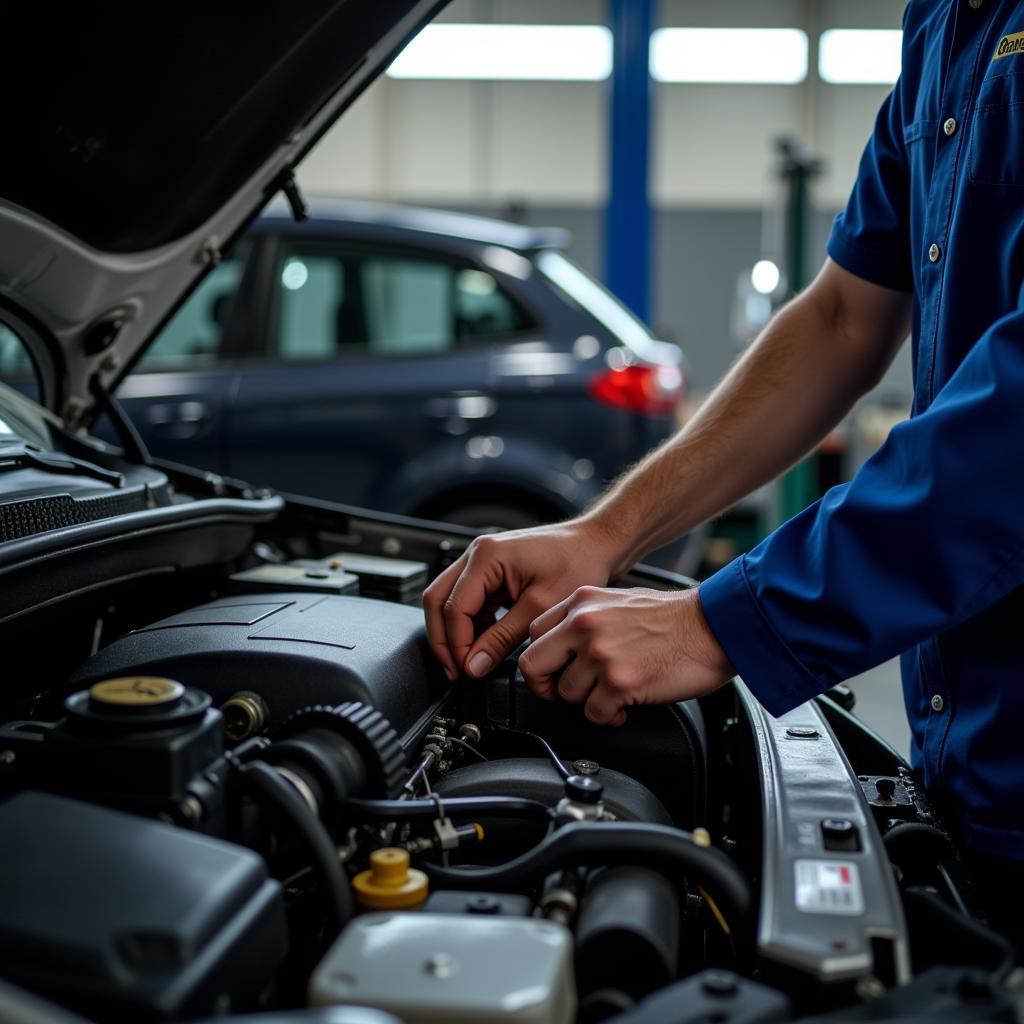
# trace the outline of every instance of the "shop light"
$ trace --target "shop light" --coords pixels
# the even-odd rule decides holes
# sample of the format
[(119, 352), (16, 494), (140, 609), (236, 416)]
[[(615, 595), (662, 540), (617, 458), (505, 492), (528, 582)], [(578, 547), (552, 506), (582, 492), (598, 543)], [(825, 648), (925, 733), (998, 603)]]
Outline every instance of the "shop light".
[(779, 267), (771, 260), (759, 260), (753, 267), (751, 273), (751, 282), (754, 289), (762, 295), (771, 295), (778, 288), (781, 278)]
[(650, 64), (652, 77), (660, 82), (763, 84), (799, 84), (808, 77), (808, 37), (804, 31), (789, 28), (666, 28), (655, 31), (652, 36)]
[(897, 80), (901, 69), (902, 32), (898, 30), (869, 30), (833, 29), (822, 33), (819, 46), (819, 75), (826, 82), (837, 84), (892, 84)]
[(387, 72), (390, 77), (401, 79), (454, 79), (603, 81), (610, 76), (613, 61), (611, 32), (607, 27), (596, 25), (444, 24), (427, 25), (394, 60)]

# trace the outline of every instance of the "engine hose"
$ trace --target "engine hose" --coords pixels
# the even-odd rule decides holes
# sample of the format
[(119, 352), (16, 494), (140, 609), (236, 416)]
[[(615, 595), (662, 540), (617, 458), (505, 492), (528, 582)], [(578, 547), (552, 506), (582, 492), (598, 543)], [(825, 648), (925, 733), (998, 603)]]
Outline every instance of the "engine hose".
[(244, 786), (256, 802), (279, 813), (289, 824), (305, 845), (328, 896), (327, 902), (338, 933), (350, 921), (354, 913), (351, 892), (335, 846), (327, 831), (295, 789), (268, 764), (258, 761), (253, 761), (243, 766), (240, 771)]
[(956, 858), (956, 848), (949, 836), (934, 826), (920, 822), (902, 822), (895, 825), (884, 834), (883, 842), (890, 857), (898, 857), (901, 848), (918, 845), (932, 848), (927, 853), (935, 858), (948, 857)]
[(971, 941), (991, 955), (991, 963), (986, 965), (996, 980), (1004, 980), (1016, 966), (1016, 952), (1012, 943), (1004, 936), (989, 926), (949, 906), (935, 893), (927, 888), (913, 886), (903, 890), (902, 896), (909, 916), (918, 918), (918, 927), (927, 929), (928, 934), (943, 934), (941, 929), (945, 927), (958, 936), (957, 945), (962, 951)]
[(747, 920), (751, 905), (751, 895), (747, 881), (730, 859), (719, 850), (697, 846), (687, 832), (666, 826), (643, 823), (573, 823), (558, 829), (525, 854), (504, 864), (491, 867), (447, 868), (425, 862), (421, 866), (433, 883), (452, 889), (487, 889), (499, 891), (516, 891), (529, 887), (551, 873), (572, 867), (585, 866), (636, 865), (685, 874), (709, 890), (721, 905), (726, 918), (734, 925)]
[(460, 797), (429, 799), (388, 800), (382, 799), (347, 799), (338, 806), (343, 820), (360, 821), (401, 821), (438, 818), (441, 807), (446, 817), (477, 817), (530, 819), (549, 824), (553, 817), (553, 810), (539, 801), (514, 797), (495, 796), (491, 797)]

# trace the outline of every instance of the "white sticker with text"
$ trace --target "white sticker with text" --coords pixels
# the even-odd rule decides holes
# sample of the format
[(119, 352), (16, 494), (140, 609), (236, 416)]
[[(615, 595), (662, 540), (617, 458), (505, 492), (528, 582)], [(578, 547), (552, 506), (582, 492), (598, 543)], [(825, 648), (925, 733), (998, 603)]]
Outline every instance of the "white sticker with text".
[(795, 864), (795, 893), (796, 905), (799, 910), (808, 913), (835, 914), (854, 916), (864, 914), (863, 895), (857, 865), (851, 862), (824, 860), (797, 860)]

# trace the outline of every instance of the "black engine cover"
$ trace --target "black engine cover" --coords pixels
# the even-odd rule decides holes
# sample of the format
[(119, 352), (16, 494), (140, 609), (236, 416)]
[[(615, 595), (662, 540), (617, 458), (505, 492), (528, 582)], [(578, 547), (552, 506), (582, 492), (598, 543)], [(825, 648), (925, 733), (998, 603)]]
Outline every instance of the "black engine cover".
[(218, 706), (241, 689), (258, 693), (269, 707), (271, 732), (297, 709), (312, 704), (334, 705), (357, 700), (379, 709), (404, 739), (449, 685), (426, 643), (422, 612), (415, 608), (366, 598), (289, 592), (225, 597), (164, 619), (116, 641), (87, 661), (72, 679), (72, 689), (80, 689), (107, 678), (138, 674), (168, 676), (211, 695)]

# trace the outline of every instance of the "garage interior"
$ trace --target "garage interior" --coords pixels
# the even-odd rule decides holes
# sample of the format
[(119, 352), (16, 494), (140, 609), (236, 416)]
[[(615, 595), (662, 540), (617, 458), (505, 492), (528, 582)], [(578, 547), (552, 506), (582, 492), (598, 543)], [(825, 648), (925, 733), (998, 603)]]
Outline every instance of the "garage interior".
[[(800, 80), (791, 84), (652, 81), (649, 196), (652, 219), (648, 306), (641, 313), (659, 336), (683, 346), (696, 397), (710, 390), (748, 344), (753, 330), (741, 315), (752, 267), (763, 259), (783, 266), (786, 257), (785, 198), (777, 140), (792, 137), (822, 165), (811, 183), (805, 274), (819, 266), (834, 215), (845, 205), (867, 137), (892, 81), (830, 83), (823, 78), (818, 61), (823, 34), (834, 29), (897, 32), (903, 6), (890, 0), (716, 0), (661, 0), (652, 12), (658, 28), (796, 29), (807, 35), (807, 65)], [(607, 282), (606, 225), (611, 147), (609, 81), (520, 81), (381, 76), (308, 157), (298, 175), (308, 195), (435, 207), (536, 225), (560, 225), (571, 233), (570, 253), (586, 270)], [(436, 24), (525, 25), (609, 25), (613, 6), (598, 0), (456, 0), (438, 16)], [(909, 409), (912, 395), (909, 344), (903, 348), (881, 384), (853, 411), (843, 443), (841, 478), (847, 478)], [(903, 753), (910, 748), (895, 660), (852, 682), (859, 697), (858, 713)]]
[(1024, 780), (1018, 726), (1024, 715), (1016, 635), (1024, 606), (1024, 450), (1015, 443), (1024, 373), (1024, 0), (307, 0), (290, 6), (71, 8), (48, 39), (52, 14), (37, 6), (10, 12), (10, 60), (0, 63), (17, 140), (0, 172), (0, 1024), (957, 1024), (1024, 1021)]

